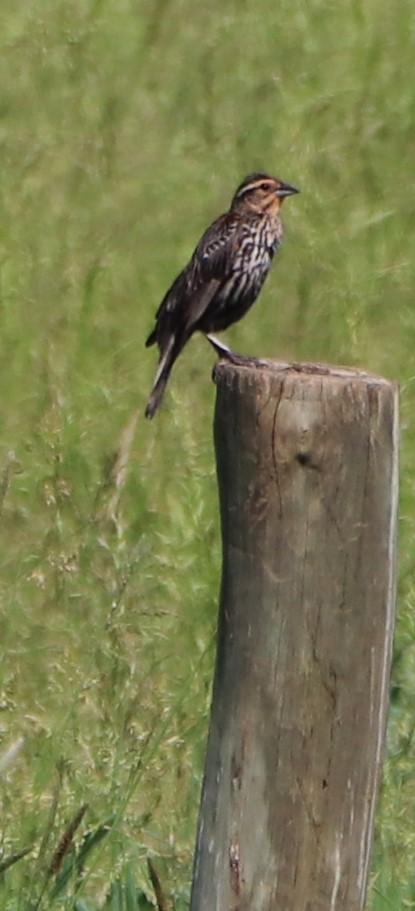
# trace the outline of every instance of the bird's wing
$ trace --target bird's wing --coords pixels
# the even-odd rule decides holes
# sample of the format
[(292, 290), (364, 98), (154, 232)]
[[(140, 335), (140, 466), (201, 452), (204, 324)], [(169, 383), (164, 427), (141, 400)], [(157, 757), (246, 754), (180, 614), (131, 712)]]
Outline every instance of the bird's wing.
[(228, 264), (238, 242), (241, 224), (241, 217), (235, 213), (226, 213), (215, 220), (205, 232), (195, 250), (189, 265), (193, 265), (193, 280), (195, 284), (208, 281), (212, 278), (222, 280), (228, 273)]
[(186, 279), (186, 297), (189, 303), (186, 309), (186, 328), (194, 326), (205, 312), (221, 283), (229, 277), (230, 269), (229, 263), (232, 262), (234, 250), (238, 243), (240, 224), (240, 218), (234, 214), (227, 214), (221, 216), (207, 229), (196, 248), (188, 266), (184, 271), (183, 275)]
[(163, 299), (156, 314), (156, 326), (147, 340), (147, 346), (157, 341), (162, 348), (173, 330), (188, 338), (205, 312), (221, 283), (229, 276), (229, 261), (232, 261), (232, 254), (238, 242), (240, 227), (240, 218), (234, 213), (226, 213), (215, 220), (202, 236), (188, 264), (175, 280)]

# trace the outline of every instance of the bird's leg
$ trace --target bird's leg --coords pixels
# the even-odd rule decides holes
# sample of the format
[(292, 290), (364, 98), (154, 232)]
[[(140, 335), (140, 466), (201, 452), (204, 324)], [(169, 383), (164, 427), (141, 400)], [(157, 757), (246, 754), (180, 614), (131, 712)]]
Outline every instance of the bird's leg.
[(225, 344), (214, 336), (210, 334), (206, 334), (206, 338), (210, 343), (219, 357), (230, 361), (234, 363), (238, 363), (244, 357), (235, 353)]
[(215, 336), (210, 334), (206, 334), (205, 336), (212, 346), (218, 355), (225, 357), (229, 356), (232, 353), (230, 348), (222, 342)]
[(228, 361), (238, 366), (266, 366), (266, 362), (262, 360), (253, 357), (235, 353), (226, 345), (211, 334), (206, 334), (206, 338), (210, 343), (220, 358)]

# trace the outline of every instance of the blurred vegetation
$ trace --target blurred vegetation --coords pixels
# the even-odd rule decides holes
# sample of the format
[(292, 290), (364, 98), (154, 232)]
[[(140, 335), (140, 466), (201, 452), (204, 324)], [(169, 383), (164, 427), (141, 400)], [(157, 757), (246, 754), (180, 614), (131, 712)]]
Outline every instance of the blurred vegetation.
[(0, 219), (0, 506), (1, 510), (0, 695), (0, 908), (143, 909), (155, 899), (146, 861), (151, 854), (167, 894), (179, 909), (187, 906), (212, 676), (220, 549), (211, 426), (214, 390), (209, 378), (214, 357), (202, 337), (192, 340), (175, 368), (162, 412), (152, 424), (141, 416), (155, 370), (154, 353), (142, 347), (160, 299), (211, 218), (223, 211), (242, 176), (257, 168), (266, 169), (301, 187), (301, 195), (285, 204), (286, 243), (261, 298), (245, 320), (226, 334), (231, 345), (250, 354), (356, 363), (402, 382), (402, 468), (400, 590), (388, 749), (373, 861), (369, 907), (375, 911), (415, 907), (415, 798), (413, 701), (415, 693), (415, 384), (414, 234), (415, 12), (411, 0), (325, 3), (321, 0), (192, 3), (181, 0), (25, 0), (0, 9), (0, 144), (1, 148)]

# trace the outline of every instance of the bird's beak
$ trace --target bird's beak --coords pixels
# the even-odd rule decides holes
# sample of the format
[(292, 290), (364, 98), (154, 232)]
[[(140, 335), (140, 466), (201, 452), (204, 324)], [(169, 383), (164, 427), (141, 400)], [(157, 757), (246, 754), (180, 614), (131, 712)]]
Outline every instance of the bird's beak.
[(283, 198), (287, 196), (296, 194), (300, 192), (297, 188), (287, 183), (281, 183), (280, 187), (276, 191), (276, 195), (281, 198)]

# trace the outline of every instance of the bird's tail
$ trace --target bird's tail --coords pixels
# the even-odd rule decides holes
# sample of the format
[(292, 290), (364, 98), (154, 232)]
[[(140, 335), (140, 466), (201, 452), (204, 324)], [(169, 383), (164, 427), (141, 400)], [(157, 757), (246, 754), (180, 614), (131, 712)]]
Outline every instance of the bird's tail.
[(171, 338), (165, 350), (161, 355), (153, 386), (145, 411), (146, 418), (152, 418), (160, 406), (168, 379), (175, 360), (179, 352), (176, 347), (174, 337)]

